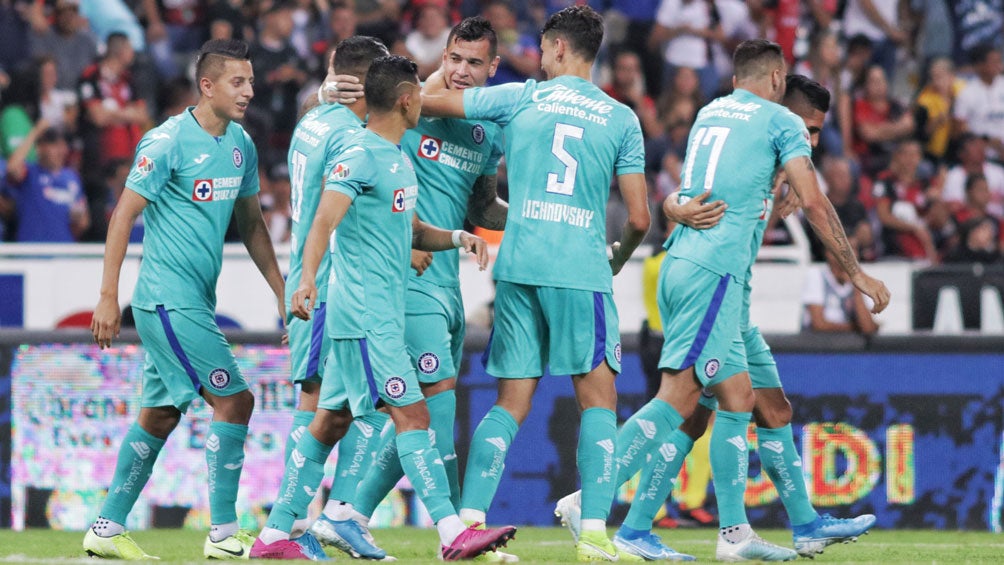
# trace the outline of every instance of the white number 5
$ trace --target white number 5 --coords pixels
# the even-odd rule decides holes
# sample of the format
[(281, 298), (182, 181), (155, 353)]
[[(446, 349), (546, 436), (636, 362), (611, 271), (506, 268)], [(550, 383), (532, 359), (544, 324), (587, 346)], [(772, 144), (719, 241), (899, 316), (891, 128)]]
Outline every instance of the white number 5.
[(578, 163), (574, 157), (566, 151), (564, 144), (566, 137), (582, 140), (584, 129), (580, 127), (562, 123), (558, 123), (555, 127), (551, 151), (566, 168), (560, 180), (558, 173), (548, 173), (546, 191), (570, 196), (573, 194)]

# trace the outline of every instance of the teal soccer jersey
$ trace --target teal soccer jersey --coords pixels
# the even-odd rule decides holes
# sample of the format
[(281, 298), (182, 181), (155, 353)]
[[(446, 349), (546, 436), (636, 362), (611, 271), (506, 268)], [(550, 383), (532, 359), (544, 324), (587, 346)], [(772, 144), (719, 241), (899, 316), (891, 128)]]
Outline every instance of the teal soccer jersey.
[(488, 119), (502, 126), (508, 167), (509, 207), (505, 234), (494, 271), (496, 280), (532, 285), (566, 288), (608, 293), (612, 291), (612, 276), (606, 253), (606, 210), (612, 176), (644, 172), (644, 151), (641, 131), (637, 117), (629, 108), (615, 101), (590, 82), (574, 76), (562, 76), (549, 81), (508, 84), (489, 88), (472, 88), (464, 91), (464, 108), (467, 119)]
[[(499, 128), (493, 123), (454, 119), (422, 118), (416, 128), (407, 131), (401, 140), (402, 149), (414, 165), (422, 193), (417, 205), (417, 213), (424, 222), (445, 229), (463, 229), (467, 206), (474, 183), (479, 176), (496, 174), (502, 149)], [(448, 287), (459, 287), (458, 271), (459, 251), (454, 249), (436, 253), (433, 262), (420, 278), (413, 274), (418, 280)]]
[(738, 89), (732, 94), (715, 100), (700, 110), (690, 133), (681, 182), (681, 195), (692, 197), (711, 190), (710, 200), (724, 200), (728, 206), (723, 218), (714, 228), (697, 230), (680, 225), (665, 245), (671, 255), (689, 260), (719, 275), (731, 275), (742, 284), (746, 279), (755, 245), (751, 245), (759, 221), (766, 219), (769, 212), (772, 181), (777, 167), (796, 157), (811, 155), (808, 132), (802, 120), (781, 105), (768, 101), (742, 89)]
[[(288, 309), (293, 294), (299, 286), (302, 269), (302, 253), (320, 198), (324, 178), (334, 165), (334, 159), (344, 148), (343, 142), (362, 128), (362, 123), (350, 109), (338, 104), (317, 106), (304, 115), (294, 130), (287, 158), (291, 187), (290, 201), (292, 222), (290, 252), (290, 265), (286, 283), (286, 301)], [(317, 270), (318, 304), (326, 300), (331, 256), (325, 253)]]
[(409, 269), (412, 238), (412, 223), (418, 190), (416, 177), (411, 163), (397, 146), (369, 130), (362, 130), (345, 141), (346, 149), (337, 159), (326, 181), (325, 190), (333, 190), (353, 198), (352, 204), (336, 230), (331, 283), (328, 290), (328, 303), (338, 307), (329, 307), (327, 314), (328, 336), (334, 339), (362, 339), (367, 331), (404, 331), (405, 292)]
[(230, 222), (236, 198), (256, 195), (259, 189), (257, 152), (252, 141), (240, 125), (231, 122), (223, 136), (217, 138), (203, 130), (188, 108), (145, 135), (137, 146), (135, 162), (125, 185), (149, 201), (142, 215), (145, 225), (143, 259), (133, 299), (133, 306), (150, 310), (162, 305), (169, 309), (186, 308), (206, 308), (215, 312), (217, 281), (221, 267), (224, 236)]

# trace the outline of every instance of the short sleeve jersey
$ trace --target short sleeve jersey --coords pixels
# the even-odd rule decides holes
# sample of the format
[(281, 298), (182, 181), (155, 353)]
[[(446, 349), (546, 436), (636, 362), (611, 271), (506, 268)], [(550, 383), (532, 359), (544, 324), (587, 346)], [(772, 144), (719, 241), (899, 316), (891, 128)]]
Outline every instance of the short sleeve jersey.
[(25, 242), (71, 243), (76, 241), (71, 229), (71, 211), (75, 206), (86, 207), (86, 199), (79, 176), (73, 168), (65, 167), (56, 171), (47, 170), (37, 163), (27, 163), (27, 175), (20, 183), (11, 185), (11, 191), (16, 200), (16, 213), (18, 219), (16, 241)]
[[(401, 141), (402, 149), (414, 165), (422, 196), (417, 202), (417, 213), (422, 221), (444, 229), (462, 229), (473, 186), (479, 176), (496, 174), (502, 151), (500, 129), (493, 123), (454, 119), (422, 118), (417, 127), (407, 131)], [(419, 278), (412, 272), (414, 278), (446, 287), (459, 287), (459, 253), (456, 249), (438, 252), (430, 266)]]
[[(293, 133), (287, 159), (291, 189), (290, 200), (292, 225), (290, 243), (290, 264), (286, 284), (286, 301), (288, 309), (293, 294), (299, 285), (302, 272), (303, 249), (315, 215), (322, 191), (323, 181), (334, 165), (334, 161), (344, 148), (344, 141), (362, 129), (362, 123), (350, 109), (339, 104), (316, 106), (301, 118)], [(318, 268), (315, 282), (318, 290), (318, 304), (326, 300), (331, 258), (325, 253)]]
[(493, 121), (502, 127), (508, 175), (509, 209), (505, 233), (494, 272), (496, 279), (515, 283), (603, 292), (612, 292), (612, 275), (606, 254), (606, 209), (612, 176), (645, 172), (642, 134), (637, 117), (630, 109), (606, 95), (599, 87), (579, 77), (561, 76), (550, 81), (521, 83), (464, 90), (464, 106), (467, 119)]
[(144, 255), (133, 299), (134, 306), (150, 310), (161, 304), (169, 308), (207, 308), (215, 310), (217, 281), (221, 268), (224, 236), (232, 215), (236, 198), (254, 196), (259, 191), (258, 160), (255, 145), (240, 125), (231, 122), (223, 136), (215, 137), (201, 127), (189, 108), (147, 133), (137, 146), (135, 160), (125, 186), (144, 197), (149, 202), (144, 211)]
[(353, 202), (335, 231), (336, 242), (327, 301), (338, 307), (329, 307), (326, 320), (329, 336), (335, 339), (357, 339), (365, 337), (367, 331), (404, 331), (405, 293), (408, 277), (412, 239), (412, 224), (418, 191), (417, 181), (411, 163), (398, 146), (368, 130), (361, 130), (346, 141), (346, 150), (338, 157), (326, 181), (325, 191), (336, 191), (351, 198)]
[(782, 106), (759, 97), (744, 89), (737, 89), (734, 93), (717, 99), (701, 109), (689, 136), (680, 189), (682, 195), (693, 197), (705, 191), (711, 191), (710, 200), (724, 200), (728, 206), (723, 218), (716, 226), (705, 230), (697, 230), (680, 225), (665, 245), (672, 256), (689, 260), (720, 275), (731, 275), (739, 282), (745, 281), (751, 259), (752, 242), (757, 224), (769, 214), (771, 184), (776, 168), (794, 158), (811, 155), (808, 132), (803, 120)]

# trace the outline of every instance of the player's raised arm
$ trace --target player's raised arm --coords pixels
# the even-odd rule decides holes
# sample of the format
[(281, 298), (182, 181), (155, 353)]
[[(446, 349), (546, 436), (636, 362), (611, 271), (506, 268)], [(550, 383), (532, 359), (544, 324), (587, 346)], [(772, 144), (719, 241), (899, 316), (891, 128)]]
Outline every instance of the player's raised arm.
[(316, 276), (323, 254), (327, 252), (331, 234), (344, 217), (352, 203), (352, 198), (341, 192), (326, 190), (322, 196), (304, 247), (302, 272), (300, 285), (291, 299), (291, 309), (293, 314), (302, 319), (309, 320), (314, 303), (317, 299)]
[(643, 173), (631, 173), (617, 176), (620, 191), (628, 213), (628, 217), (622, 232), (621, 240), (613, 246), (613, 257), (610, 262), (613, 273), (618, 274), (633, 252), (643, 240), (650, 226), (651, 220), (648, 204), (648, 187)]
[(278, 265), (275, 252), (262, 213), (258, 194), (238, 198), (235, 203), (234, 212), (239, 232), (243, 242), (250, 256), (277, 298), (279, 318), (285, 322), (285, 291), (282, 273)]
[(118, 336), (121, 323), (121, 314), (118, 298), (119, 280), (121, 268), (128, 245), (131, 232), (136, 220), (148, 203), (144, 197), (126, 187), (110, 217), (105, 249), (102, 280), (99, 301), (95, 309), (91, 324), (91, 330), (96, 343), (102, 348), (110, 347), (112, 338)]
[(492, 230), (504, 230), (508, 209), (508, 203), (498, 197), (497, 188), (497, 175), (481, 175), (475, 182), (472, 193), (468, 200), (467, 219), (475, 225)]
[(806, 156), (798, 156), (787, 161), (783, 166), (790, 187), (795, 190), (802, 203), (802, 208), (811, 226), (826, 248), (832, 252), (840, 265), (847, 273), (855, 286), (874, 301), (873, 313), (880, 313), (888, 304), (891, 294), (882, 281), (871, 277), (862, 271), (853, 248), (844, 232), (841, 222), (832, 205), (820, 189), (811, 159)]
[(449, 90), (445, 88), (430, 88), (428, 81), (422, 92), (422, 116), (441, 117), (466, 118), (464, 106), (464, 92), (460, 90)]
[(469, 253), (476, 255), (480, 270), (486, 270), (488, 259), (487, 243), (481, 238), (463, 230), (446, 230), (433, 226), (422, 221), (415, 215), (413, 219), (413, 239), (412, 248), (427, 251), (441, 251), (460, 247)]

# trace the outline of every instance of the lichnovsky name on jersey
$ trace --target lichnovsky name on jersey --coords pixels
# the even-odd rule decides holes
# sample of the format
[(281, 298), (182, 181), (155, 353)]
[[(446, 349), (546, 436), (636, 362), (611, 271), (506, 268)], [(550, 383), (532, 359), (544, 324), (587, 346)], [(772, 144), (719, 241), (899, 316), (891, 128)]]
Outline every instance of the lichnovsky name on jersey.
[(582, 94), (578, 90), (570, 88), (564, 85), (559, 84), (535, 91), (532, 96), (533, 101), (537, 103), (537, 110), (584, 119), (600, 125), (607, 125), (609, 114), (613, 111), (613, 106), (607, 102), (591, 98)]
[(530, 219), (562, 223), (578, 227), (589, 228), (594, 215), (593, 211), (564, 204), (529, 199), (524, 202), (522, 209), (522, 217)]

